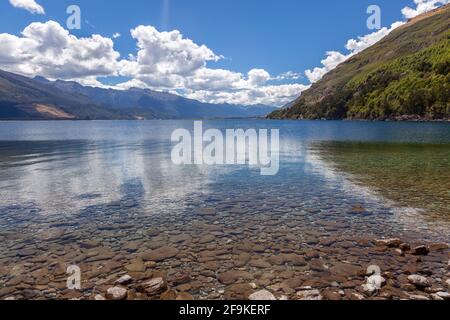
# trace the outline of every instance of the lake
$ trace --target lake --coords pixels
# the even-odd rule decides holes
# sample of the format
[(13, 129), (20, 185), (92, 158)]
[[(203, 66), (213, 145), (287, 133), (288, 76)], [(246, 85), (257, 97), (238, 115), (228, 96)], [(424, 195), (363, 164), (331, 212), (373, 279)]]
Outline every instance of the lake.
[[(399, 237), (412, 243), (433, 242), (448, 242), (450, 235), (450, 124), (440, 123), (226, 120), (203, 122), (204, 127), (222, 130), (237, 128), (280, 129), (280, 170), (276, 176), (262, 176), (258, 168), (246, 165), (222, 166), (193, 165), (177, 166), (171, 162), (171, 133), (178, 128), (193, 129), (193, 121), (160, 121), (0, 122), (0, 266), (0, 296), (12, 295), (53, 298), (88, 298), (125, 272), (141, 279), (160, 273), (170, 278), (184, 272), (190, 274), (189, 281), (173, 284), (196, 298), (232, 298), (240, 295), (226, 290), (230, 284), (254, 281), (260, 287), (279, 285), (288, 279), (302, 277), (304, 283), (324, 280), (323, 276), (314, 276), (298, 256), (307, 256), (307, 251), (334, 248), (319, 254), (328, 270), (345, 261), (364, 267), (378, 255), (368, 254), (369, 249), (349, 250), (352, 242), (356, 248), (369, 239)], [(64, 288), (65, 267), (71, 264), (80, 265), (83, 272), (83, 290), (75, 293)], [(280, 292), (289, 297), (294, 293), (281, 287)], [(277, 260), (278, 255), (287, 260)]]

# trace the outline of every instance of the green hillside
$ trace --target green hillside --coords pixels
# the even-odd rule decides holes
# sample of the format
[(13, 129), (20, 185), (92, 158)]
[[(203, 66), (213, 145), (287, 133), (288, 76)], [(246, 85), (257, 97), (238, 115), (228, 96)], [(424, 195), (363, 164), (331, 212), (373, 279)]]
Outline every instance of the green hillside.
[(417, 17), (398, 29), (373, 46), (356, 55), (329, 73), (321, 80), (304, 93), (291, 107), (274, 112), (268, 117), (275, 119), (369, 119), (374, 120), (397, 119), (450, 119), (450, 6), (448, 5), (437, 10)]

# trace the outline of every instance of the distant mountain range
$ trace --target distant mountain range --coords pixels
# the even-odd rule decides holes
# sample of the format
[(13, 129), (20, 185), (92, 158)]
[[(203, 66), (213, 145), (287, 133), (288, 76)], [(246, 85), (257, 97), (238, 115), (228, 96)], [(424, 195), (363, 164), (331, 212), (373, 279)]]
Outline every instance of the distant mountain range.
[(244, 118), (263, 117), (276, 108), (262, 105), (244, 106), (225, 104), (216, 104), (204, 103), (172, 94), (143, 89), (116, 90), (90, 87), (83, 86), (75, 82), (61, 81), (50, 81), (42, 77), (30, 78), (0, 70), (0, 119), (7, 120), (44, 120), (48, 119), (61, 120), (98, 120), (121, 119), (202, 119), (227, 118)]
[(269, 115), (271, 119), (338, 119), (403, 120), (424, 119), (422, 120), (450, 119), (450, 4), (418, 16), (392, 32), (378, 43), (347, 60), (306, 91), (295, 101)]

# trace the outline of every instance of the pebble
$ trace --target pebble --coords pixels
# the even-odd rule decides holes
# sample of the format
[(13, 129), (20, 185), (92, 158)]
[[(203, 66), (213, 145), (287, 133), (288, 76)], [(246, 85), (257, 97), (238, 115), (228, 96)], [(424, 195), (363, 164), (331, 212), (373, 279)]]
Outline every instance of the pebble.
[(408, 277), (408, 281), (412, 284), (419, 288), (425, 288), (430, 286), (430, 283), (427, 278), (424, 277), (419, 275), (411, 275), (409, 276)]
[(425, 256), (429, 254), (430, 250), (427, 246), (421, 245), (423, 246), (418, 246), (412, 249), (411, 253), (414, 255), (421, 256)]
[(375, 244), (381, 246), (386, 246), (394, 248), (398, 248), (403, 242), (399, 239), (395, 238), (391, 239), (383, 239), (375, 240)]
[(133, 280), (133, 278), (129, 275), (125, 275), (123, 276), (116, 281), (116, 284), (121, 285), (126, 285), (130, 284)]
[(127, 295), (127, 289), (124, 289), (126, 288), (115, 286), (117, 287), (112, 287), (108, 289), (106, 294), (106, 298), (110, 300), (122, 300), (126, 299)]
[(436, 295), (445, 300), (450, 300), (450, 293), (446, 292), (437, 292)]
[(249, 300), (256, 301), (270, 301), (277, 300), (275, 296), (270, 292), (266, 290), (261, 290), (254, 293), (249, 296)]
[(322, 300), (323, 297), (321, 295), (319, 290), (315, 289), (313, 290), (305, 290), (297, 292), (296, 294), (299, 300)]
[(163, 292), (167, 287), (166, 283), (162, 277), (157, 277), (159, 278), (154, 278), (146, 282), (142, 285), (145, 292), (150, 296), (159, 294)]

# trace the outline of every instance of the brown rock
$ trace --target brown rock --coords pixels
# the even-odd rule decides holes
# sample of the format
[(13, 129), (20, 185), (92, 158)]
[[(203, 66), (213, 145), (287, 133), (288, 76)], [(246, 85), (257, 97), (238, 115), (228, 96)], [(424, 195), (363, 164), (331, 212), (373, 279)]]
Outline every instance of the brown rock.
[(190, 274), (186, 272), (178, 272), (169, 278), (169, 282), (176, 286), (187, 283), (191, 280)]
[(167, 259), (172, 258), (178, 255), (179, 251), (178, 249), (172, 247), (166, 246), (159, 248), (142, 255), (142, 258), (147, 261), (153, 261), (158, 262), (163, 261)]
[(159, 278), (154, 278), (142, 284), (141, 288), (140, 289), (144, 291), (150, 296), (154, 296), (160, 294), (166, 290), (167, 289), (167, 285), (163, 278), (161, 277), (157, 277)]
[(186, 292), (181, 292), (177, 294), (176, 300), (181, 301), (190, 301), (194, 300), (193, 296)]
[(226, 300), (247, 300), (251, 293), (252, 293), (253, 289), (249, 284), (237, 284), (226, 288), (224, 294), (225, 301)]
[(344, 263), (338, 263), (329, 269), (332, 274), (341, 275), (347, 277), (358, 276), (360, 273), (362, 269), (360, 266), (353, 265)]
[(174, 290), (170, 290), (170, 289), (164, 292), (160, 295), (160, 300), (167, 301), (172, 300), (176, 300), (177, 296), (176, 292)]
[(383, 239), (375, 240), (375, 244), (379, 246), (385, 246), (393, 248), (398, 248), (402, 243), (403, 242), (399, 239), (395, 238), (391, 239)]
[(429, 254), (430, 250), (427, 246), (421, 245), (423, 246), (418, 246), (412, 249), (411, 254), (420, 256), (424, 256)]
[(110, 300), (125, 300), (127, 296), (127, 289), (120, 287), (116, 286), (118, 287), (113, 287), (108, 289), (106, 294), (106, 298)]
[(135, 273), (136, 272), (145, 272), (146, 268), (143, 261), (142, 260), (136, 259), (137, 260), (132, 260), (131, 263), (125, 266), (125, 270), (129, 272)]
[(232, 284), (236, 282), (240, 279), (249, 280), (253, 278), (251, 274), (247, 272), (243, 271), (236, 271), (232, 270), (219, 274), (218, 277), (217, 277), (219, 281), (220, 282), (224, 284)]

